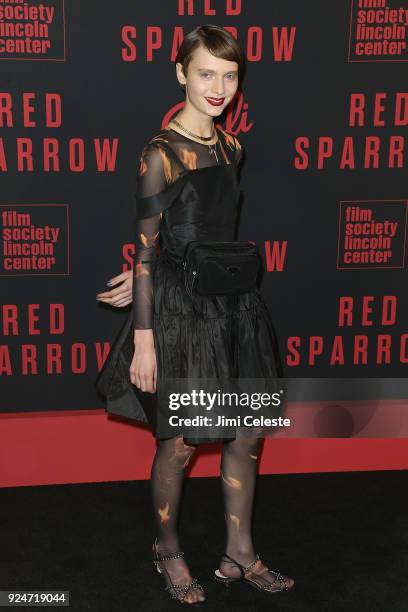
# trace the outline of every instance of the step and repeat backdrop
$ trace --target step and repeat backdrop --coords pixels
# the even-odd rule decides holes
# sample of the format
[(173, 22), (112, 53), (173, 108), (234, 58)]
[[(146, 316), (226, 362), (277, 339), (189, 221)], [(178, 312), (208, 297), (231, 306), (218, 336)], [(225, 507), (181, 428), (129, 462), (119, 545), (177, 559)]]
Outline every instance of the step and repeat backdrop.
[(344, 378), (404, 380), (408, 363), (407, 216), (408, 36), (408, 0), (274, 0), (118, 0), (114, 4), (89, 0), (0, 0), (0, 230), (1, 244), (0, 273), (1, 299), (0, 342), (1, 412), (102, 408), (103, 402), (93, 384), (112, 343), (132, 307), (113, 308), (96, 301), (96, 294), (107, 289), (107, 280), (132, 267), (134, 200), (139, 159), (144, 144), (182, 108), (185, 100), (176, 80), (174, 58), (184, 35), (204, 22), (222, 25), (238, 39), (246, 54), (247, 68), (242, 90), (219, 124), (237, 136), (247, 152), (240, 176), (243, 196), (238, 239), (256, 241), (265, 260), (262, 291), (275, 323), (286, 377), (306, 379)]

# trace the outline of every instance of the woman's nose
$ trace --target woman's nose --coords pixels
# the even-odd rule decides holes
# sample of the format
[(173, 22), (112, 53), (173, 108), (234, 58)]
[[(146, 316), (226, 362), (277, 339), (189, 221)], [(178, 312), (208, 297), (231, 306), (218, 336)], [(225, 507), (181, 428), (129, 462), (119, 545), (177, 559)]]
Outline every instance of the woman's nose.
[(223, 78), (221, 77), (215, 81), (215, 89), (216, 95), (222, 97), (224, 93), (224, 85)]

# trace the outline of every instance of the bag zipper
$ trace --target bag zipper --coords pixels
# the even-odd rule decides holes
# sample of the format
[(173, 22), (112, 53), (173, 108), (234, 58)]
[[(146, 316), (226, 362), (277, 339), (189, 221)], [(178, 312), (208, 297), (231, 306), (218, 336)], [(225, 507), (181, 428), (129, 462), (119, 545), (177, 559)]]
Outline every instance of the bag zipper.
[[(213, 259), (217, 259), (216, 258), (215, 256), (208, 256), (201, 260), (201, 261), (199, 266), (197, 270), (192, 270), (192, 274), (193, 278), (191, 285), (191, 293), (189, 292), (190, 298), (192, 295), (194, 286), (197, 276), (198, 270), (199, 272), (200, 267), (203, 263), (205, 261)], [(238, 253), (231, 253), (230, 255), (232, 256), (239, 257), (241, 256), (248, 257), (248, 255), (257, 257), (258, 259), (258, 253), (250, 253), (246, 254)], [(183, 262), (183, 267), (185, 270), (186, 266), (186, 262)], [(187, 288), (187, 275), (185, 279), (186, 283), (186, 290)]]

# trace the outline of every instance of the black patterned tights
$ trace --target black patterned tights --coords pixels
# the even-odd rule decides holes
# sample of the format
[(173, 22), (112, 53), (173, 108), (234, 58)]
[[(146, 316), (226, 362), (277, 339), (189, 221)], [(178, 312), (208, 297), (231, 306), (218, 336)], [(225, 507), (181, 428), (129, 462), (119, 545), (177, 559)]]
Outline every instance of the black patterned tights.
[[(253, 561), (255, 555), (252, 539), (252, 514), (257, 468), (257, 460), (263, 439), (240, 437), (223, 444), (221, 463), (221, 474), (227, 537), (226, 553), (234, 558), (239, 558), (242, 563), (248, 564)], [(196, 446), (186, 444), (181, 436), (159, 441), (151, 472), (153, 507), (157, 525), (158, 552), (164, 554), (181, 550), (178, 534), (178, 518), (185, 471), (196, 450)], [(164, 561), (173, 582), (186, 585), (191, 579), (187, 565), (183, 558)]]

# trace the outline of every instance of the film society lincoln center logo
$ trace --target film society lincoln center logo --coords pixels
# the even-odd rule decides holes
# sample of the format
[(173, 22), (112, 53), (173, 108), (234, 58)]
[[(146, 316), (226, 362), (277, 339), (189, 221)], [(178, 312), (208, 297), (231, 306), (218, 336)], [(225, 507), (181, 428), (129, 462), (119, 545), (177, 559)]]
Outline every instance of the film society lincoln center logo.
[(408, 19), (408, 0), (351, 0), (348, 60), (350, 62), (385, 61), (408, 61), (407, 37)]
[(338, 256), (337, 269), (366, 268), (405, 268), (406, 234), (408, 210), (408, 200), (384, 200), (362, 201), (340, 201), (338, 248)]
[(0, 0), (0, 60), (36, 60), (65, 61), (66, 56), (65, 49), (65, 21), (64, 0)]
[(1, 251), (0, 264), (0, 276), (47, 275), (69, 275), (68, 205), (62, 204), (31, 204), (11, 205), (1, 204), (0, 209), (0, 247)]

